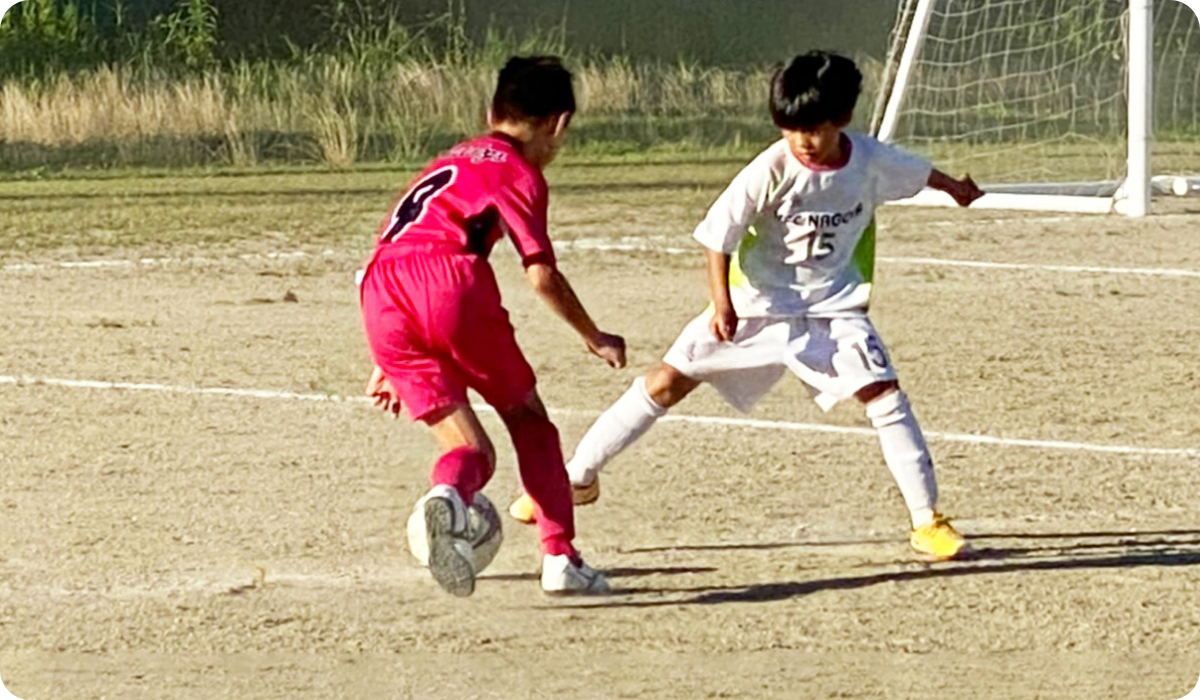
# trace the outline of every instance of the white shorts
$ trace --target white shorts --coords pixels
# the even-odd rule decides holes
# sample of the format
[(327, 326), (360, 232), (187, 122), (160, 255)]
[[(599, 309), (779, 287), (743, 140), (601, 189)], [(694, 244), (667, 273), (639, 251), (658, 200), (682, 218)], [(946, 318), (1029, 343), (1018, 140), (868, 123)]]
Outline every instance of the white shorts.
[(726, 401), (741, 411), (748, 412), (788, 369), (804, 382), (821, 408), (827, 411), (840, 401), (852, 397), (861, 389), (875, 382), (895, 380), (896, 374), (883, 344), (869, 319), (864, 315), (846, 318), (766, 317), (740, 319), (733, 342), (719, 341), (708, 328), (712, 313), (711, 307), (688, 324), (664, 357), (664, 361), (688, 377), (712, 384)]

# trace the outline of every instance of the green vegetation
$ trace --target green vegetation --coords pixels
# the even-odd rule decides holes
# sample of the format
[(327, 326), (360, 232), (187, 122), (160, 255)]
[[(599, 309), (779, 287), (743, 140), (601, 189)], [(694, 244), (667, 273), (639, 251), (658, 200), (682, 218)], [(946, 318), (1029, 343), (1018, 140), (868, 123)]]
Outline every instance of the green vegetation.
[[(192, 77), (174, 78), (154, 72), (107, 68), (27, 83), (8, 82), (0, 90), (0, 169), (78, 166), (189, 166), (225, 164), (243, 167), (261, 162), (322, 163), (340, 169), (360, 160), (408, 162), (426, 157), (483, 126), (483, 113), (495, 70), (491, 64), (438, 64), (409, 61), (365, 68), (342, 56), (322, 56), (297, 64), (242, 64)], [(651, 147), (690, 150), (726, 149), (759, 144), (773, 135), (761, 102), (766, 73), (660, 65), (637, 66), (615, 60), (575, 62), (582, 110), (572, 136), (574, 149), (598, 153), (637, 152)]]
[(217, 31), (220, 18), (213, 0), (181, 0), (174, 10), (135, 24), (118, 4), (108, 30), (70, 1), (25, 0), (0, 29), (0, 170), (136, 167), (193, 167), (316, 164), (341, 169), (358, 162), (417, 162), (480, 129), (495, 70), (509, 54), (537, 52), (565, 55), (576, 74), (582, 109), (571, 138), (574, 152), (601, 155), (663, 151), (749, 153), (774, 135), (764, 110), (768, 65), (743, 69), (582, 54), (569, 49), (562, 26), (519, 34), (492, 27), (477, 38), (468, 34), (465, 14), (453, 3), (445, 13), (419, 25), (403, 25), (377, 2), (334, 0), (327, 8), (330, 31), (325, 42), (282, 58), (221, 58)]
[(121, 66), (176, 74), (196, 73), (214, 68), (218, 62), (217, 10), (212, 0), (181, 0), (175, 9), (136, 23), (131, 18), (129, 6), (117, 0), (111, 6), (111, 26), (103, 27), (93, 12), (86, 12), (76, 0), (24, 0), (7, 12), (0, 30), (0, 80), (25, 82), (50, 81), (60, 74), (92, 70), (102, 66)]

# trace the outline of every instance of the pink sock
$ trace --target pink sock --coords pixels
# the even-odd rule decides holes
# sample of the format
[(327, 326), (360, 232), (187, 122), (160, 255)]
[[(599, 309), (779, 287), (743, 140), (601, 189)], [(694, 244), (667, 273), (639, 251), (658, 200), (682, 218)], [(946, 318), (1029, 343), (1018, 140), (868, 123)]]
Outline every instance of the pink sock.
[(431, 484), (436, 485), (442, 484), (454, 487), (468, 506), (473, 500), (475, 495), (491, 478), (494, 468), (486, 454), (472, 447), (464, 446), (443, 454), (435, 464), (431, 476)]
[(573, 505), (570, 485), (564, 463), (558, 431), (548, 418), (536, 417), (515, 422), (508, 426), (517, 455), (522, 484), (537, 507), (537, 520), (544, 554), (576, 556), (576, 552), (571, 543), (574, 537)]

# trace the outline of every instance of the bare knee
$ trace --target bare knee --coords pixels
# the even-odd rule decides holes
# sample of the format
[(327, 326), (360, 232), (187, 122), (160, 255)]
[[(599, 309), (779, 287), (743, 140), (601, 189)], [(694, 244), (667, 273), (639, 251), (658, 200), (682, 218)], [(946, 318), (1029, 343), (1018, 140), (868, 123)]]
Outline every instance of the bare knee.
[(870, 384), (857, 391), (854, 396), (863, 404), (867, 404), (900, 389), (899, 382), (895, 380), (888, 380)]
[(426, 421), (431, 429), (436, 441), (443, 452), (449, 452), (456, 449), (469, 448), (483, 454), (491, 465), (495, 464), (496, 459), (494, 446), (470, 406), (456, 406), (429, 417)]
[(663, 408), (671, 408), (688, 395), (699, 385), (699, 381), (685, 375), (677, 369), (666, 363), (662, 363), (645, 376), (645, 382), (646, 392), (654, 402)]

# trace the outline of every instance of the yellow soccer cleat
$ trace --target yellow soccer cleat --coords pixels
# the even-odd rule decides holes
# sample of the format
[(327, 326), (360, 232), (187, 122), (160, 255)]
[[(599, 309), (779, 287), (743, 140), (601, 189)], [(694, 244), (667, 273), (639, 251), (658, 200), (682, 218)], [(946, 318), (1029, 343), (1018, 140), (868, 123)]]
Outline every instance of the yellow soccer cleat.
[(522, 495), (511, 504), (508, 510), (510, 517), (519, 522), (527, 524), (533, 524), (536, 520), (536, 507), (531, 497), (526, 493), (522, 493)]
[[(536, 507), (532, 499), (527, 493), (523, 494), (511, 504), (508, 510), (510, 517), (519, 522), (529, 524), (536, 522)], [(574, 505), (585, 505), (593, 503), (599, 498), (600, 492), (599, 481), (597, 477), (592, 483), (585, 486), (578, 486), (572, 485), (572, 498)]]
[(965, 538), (958, 532), (953, 527), (945, 516), (935, 512), (933, 521), (926, 525), (913, 529), (910, 535), (910, 545), (916, 554), (921, 558), (932, 561), (944, 561), (953, 559), (970, 550)]
[(573, 504), (578, 506), (591, 504), (598, 500), (600, 492), (599, 480), (597, 476), (590, 484), (582, 486), (572, 485), (572, 496)]

